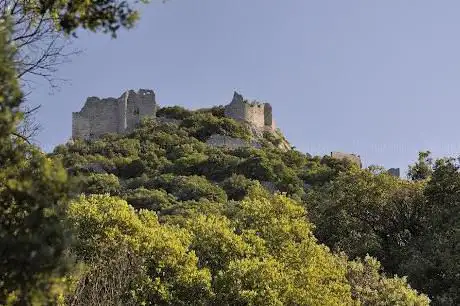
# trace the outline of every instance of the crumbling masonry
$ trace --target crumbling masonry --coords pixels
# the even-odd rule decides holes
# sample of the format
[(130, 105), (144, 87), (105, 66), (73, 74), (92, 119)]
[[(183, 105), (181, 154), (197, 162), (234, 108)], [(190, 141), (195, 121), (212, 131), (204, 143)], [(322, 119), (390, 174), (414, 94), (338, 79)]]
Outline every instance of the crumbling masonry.
[[(118, 98), (107, 98), (101, 99), (97, 97), (88, 97), (80, 112), (72, 112), (72, 138), (94, 139), (108, 133), (118, 133), (120, 134), (132, 131), (140, 122), (145, 117), (156, 117), (157, 105), (153, 90), (141, 89), (138, 91), (130, 90), (125, 92)], [(275, 124), (273, 118), (271, 105), (268, 103), (262, 103), (254, 101), (250, 102), (246, 100), (238, 93), (234, 92), (233, 99), (229, 104), (225, 106), (225, 116), (250, 125), (253, 131), (259, 133), (263, 131), (275, 131)], [(228, 136), (215, 134), (210, 137), (207, 142), (210, 145), (215, 146), (226, 147), (235, 149), (244, 146), (260, 147), (257, 141), (247, 142), (243, 140), (234, 138)], [(361, 167), (362, 163), (359, 155), (336, 152), (331, 152), (331, 157), (339, 159), (347, 159)], [(399, 169), (392, 169), (387, 172), (392, 175), (399, 177), (400, 173)], [(160, 122), (176, 122), (177, 125), (180, 120), (165, 118), (161, 118)]]
[(250, 102), (244, 100), (242, 96), (235, 91), (231, 103), (225, 106), (225, 116), (232, 118), (236, 120), (249, 123), (255, 127), (270, 130), (272, 131), (275, 130), (275, 126), (274, 121), (272, 117), (272, 106), (268, 103), (262, 103), (254, 101)]
[[(145, 116), (156, 117), (157, 104), (153, 90), (140, 89), (137, 93), (133, 89), (124, 93), (118, 98), (107, 98), (101, 99), (97, 97), (89, 97), (80, 112), (76, 112), (72, 113), (72, 139), (78, 138), (89, 139), (97, 138), (107, 133), (125, 133), (133, 130)], [(270, 104), (244, 100), (242, 96), (235, 92), (231, 103), (225, 106), (225, 115), (236, 120), (247, 123), (259, 130), (264, 130), (273, 131), (275, 128), (274, 121), (272, 117), (272, 108)]]
[(133, 130), (145, 116), (155, 116), (157, 107), (154, 91), (150, 90), (141, 89), (137, 92), (131, 90), (124, 93), (118, 98), (109, 98), (101, 99), (97, 97), (89, 97), (80, 112), (76, 112), (72, 113), (72, 138), (80, 138), (87, 139), (96, 138), (107, 133), (124, 133)]

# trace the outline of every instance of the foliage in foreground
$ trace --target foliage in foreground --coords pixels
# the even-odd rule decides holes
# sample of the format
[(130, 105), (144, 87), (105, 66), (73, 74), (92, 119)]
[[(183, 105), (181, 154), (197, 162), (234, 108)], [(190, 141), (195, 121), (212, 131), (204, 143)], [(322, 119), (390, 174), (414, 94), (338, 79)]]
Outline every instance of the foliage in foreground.
[(315, 233), (319, 240), (336, 250), (343, 251), (350, 256), (362, 258), (369, 254), (379, 259), (387, 273), (406, 275), (410, 284), (423, 292), (428, 293), (434, 305), (458, 305), (460, 301), (460, 248), (460, 223), (458, 217), (460, 210), (460, 166), (458, 160), (447, 158), (432, 161), (428, 153), (422, 152), (417, 163), (409, 168), (412, 181), (396, 179), (385, 174), (354, 170), (341, 173), (332, 181), (310, 190), (306, 202), (311, 214), (313, 223), (317, 226)]
[(22, 118), (22, 113), (18, 110), (22, 97), (16, 77), (13, 57), (14, 51), (8, 43), (9, 35), (8, 25), (5, 21), (0, 23), (0, 106), (0, 304), (9, 303), (29, 304), (33, 302), (40, 303), (53, 300), (62, 292), (59, 278), (67, 268), (64, 252), (68, 243), (68, 234), (63, 219), (68, 186), (66, 172), (59, 163), (53, 162), (36, 148), (27, 144), (21, 139), (14, 136), (17, 126)]
[(428, 305), (428, 299), (409, 288), (404, 279), (388, 279), (380, 275), (376, 260), (368, 259), (364, 262), (349, 262), (345, 257), (332, 254), (327, 247), (318, 244), (311, 232), (312, 225), (305, 219), (305, 212), (301, 205), (283, 195), (271, 195), (258, 186), (251, 189), (247, 197), (240, 202), (228, 202), (208, 210), (197, 210), (193, 208), (162, 225), (155, 214), (146, 210), (136, 211), (123, 200), (105, 195), (82, 196), (71, 204), (69, 212), (71, 221), (77, 234), (77, 243), (72, 251), (84, 264), (83, 272), (75, 279), (74, 292), (68, 298), (75, 305), (97, 304), (104, 301), (123, 301), (123, 305), (138, 305), (144, 303), (150, 305), (226, 305), (230, 304), (255, 305), (354, 305), (362, 304), (389, 305)]
[[(46, 1), (30, 0), (17, 0), (15, 1), (2, 1), (0, 19), (0, 262), (0, 305), (45, 305), (62, 302), (63, 293), (66, 287), (64, 276), (69, 267), (66, 251), (70, 241), (65, 218), (65, 214), (71, 184), (67, 181), (67, 173), (60, 163), (46, 157), (37, 147), (28, 144), (17, 128), (24, 119), (24, 114), (21, 110), (23, 99), (18, 78), (25, 72), (18, 52), (27, 47), (29, 43), (46, 44), (49, 33), (72, 32), (81, 27), (95, 31), (105, 31), (114, 34), (121, 27), (130, 27), (138, 16), (125, 1), (105, 0), (101, 1), (57, 0)], [(43, 57), (61, 52), (51, 43)], [(25, 71), (32, 71), (40, 65), (48, 65), (40, 61), (25, 68)], [(46, 33), (40, 27), (45, 23), (50, 25)], [(35, 48), (29, 48), (27, 56), (32, 56), (31, 52), (37, 53)]]

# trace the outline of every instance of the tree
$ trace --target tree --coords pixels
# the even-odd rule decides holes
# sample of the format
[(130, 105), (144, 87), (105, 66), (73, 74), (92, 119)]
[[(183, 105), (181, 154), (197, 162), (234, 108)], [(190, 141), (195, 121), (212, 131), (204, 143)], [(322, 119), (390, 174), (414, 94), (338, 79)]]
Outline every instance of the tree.
[(22, 111), (23, 115), (23, 121), (18, 125), (17, 130), (13, 135), (13, 136), (21, 138), (30, 144), (34, 142), (36, 137), (41, 130), (41, 125), (37, 121), (35, 117), (36, 113), (37, 113), (41, 106), (39, 105), (35, 107), (24, 106)]
[(1, 20), (0, 29), (0, 85), (2, 89), (0, 96), (0, 275), (0, 303), (4, 303), (9, 298), (11, 302), (24, 303), (31, 301), (41, 301), (55, 298), (51, 289), (56, 283), (56, 277), (61, 275), (66, 266), (64, 252), (68, 242), (68, 232), (62, 220), (63, 211), (65, 207), (67, 191), (66, 176), (64, 169), (44, 156), (37, 148), (29, 145), (19, 138), (11, 137), (23, 115), (19, 110), (22, 97), (18, 83), (14, 61), (14, 51), (9, 43), (11, 32), (8, 20)]
[(118, 177), (112, 174), (102, 174), (92, 173), (88, 176), (82, 176), (81, 178), (82, 190), (89, 194), (103, 194), (107, 193), (109, 194), (116, 195), (119, 193), (120, 185)]
[[(28, 64), (25, 58), (21, 58), (21, 47), (30, 46), (56, 29), (68, 33), (75, 31), (79, 26), (95, 31), (100, 30), (115, 33), (120, 26), (130, 27), (137, 17), (136, 13), (128, 7), (126, 3), (111, 0), (91, 1), (73, 1), (1, 0), (0, 5), (0, 192), (0, 304), (48, 304), (56, 301), (62, 294), (60, 279), (66, 269), (66, 249), (69, 241), (67, 228), (63, 217), (67, 202), (68, 188), (66, 172), (58, 162), (50, 160), (37, 148), (30, 145), (21, 138), (11, 135), (19, 135), (18, 126), (25, 117), (21, 107), (24, 97), (21, 92), (18, 78), (35, 69), (49, 69), (41, 56), (33, 63)], [(46, 48), (48, 55), (53, 56), (54, 40)]]
[(374, 174), (366, 170), (355, 169), (348, 172), (340, 173), (334, 181), (317, 188), (310, 189), (306, 200), (306, 204), (313, 222), (316, 226), (315, 234), (321, 242), (336, 250), (343, 251), (352, 258), (359, 257), (364, 258), (368, 253), (382, 261), (385, 270), (391, 273), (400, 273), (400, 263), (405, 260), (414, 238), (419, 236), (421, 232), (425, 199), (423, 193), (424, 183), (416, 183), (397, 179), (385, 173)]
[(409, 165), (408, 177), (412, 180), (416, 181), (419, 180), (423, 180), (428, 178), (431, 176), (433, 169), (433, 161), (431, 157), (430, 158), (431, 153), (430, 151), (426, 151), (424, 152), (419, 152), (418, 160), (414, 165), (410, 166)]
[(410, 290), (406, 277), (400, 278), (401, 277), (388, 278), (382, 277), (379, 273), (381, 267), (379, 262), (367, 255), (364, 259), (360, 259), (349, 263), (347, 277), (352, 286), (352, 294), (364, 305), (401, 305), (399, 306), (410, 305), (419, 306), (424, 305), (428, 305), (430, 301), (426, 296), (417, 294), (416, 290)]
[(426, 203), (423, 208), (422, 233), (414, 243), (409, 258), (402, 263), (403, 269), (415, 287), (419, 288), (429, 294), (433, 301), (433, 305), (459, 305), (460, 299), (460, 223), (458, 217), (460, 213), (460, 166), (458, 160), (451, 158), (444, 158), (434, 161), (430, 180), (427, 183), (424, 193), (426, 198)]
[(16, 64), (17, 76), (23, 81), (23, 85), (30, 84), (32, 76), (39, 76), (45, 78), (53, 88), (56, 85), (54, 75), (59, 65), (67, 61), (70, 56), (77, 53), (75, 50), (70, 50), (69, 41), (64, 35), (56, 26), (55, 21), (47, 11), (41, 11), (39, 7), (41, 4), (37, 1), (13, 0), (2, 0), (0, 3), (0, 19), (10, 19), (12, 35), (7, 42), (15, 46), (15, 53), (14, 60)]
[[(459, 245), (460, 241), (458, 216), (460, 212), (460, 166), (458, 160), (451, 158), (443, 158), (432, 162), (428, 152), (422, 152), (416, 165), (411, 168), (413, 181), (400, 180), (383, 173), (378, 174), (360, 170), (339, 174), (335, 180), (318, 188), (311, 189), (307, 198), (307, 206), (316, 228), (315, 233), (319, 240), (332, 248), (341, 250), (351, 257), (356, 258), (359, 264), (351, 266), (353, 270), (365, 271), (367, 266), (376, 266), (366, 258), (368, 253), (382, 261), (384, 271), (389, 274), (406, 275), (411, 286), (429, 295), (433, 305), (456, 305), (460, 303), (459, 279), (460, 269)], [(360, 277), (371, 279), (367, 282), (378, 284), (377, 278), (367, 276), (370, 272), (363, 273)], [(395, 283), (391, 282), (384, 282), (389, 289)], [(404, 278), (393, 282), (406, 282)], [(366, 288), (371, 292), (378, 289)]]
[(228, 198), (234, 200), (241, 200), (247, 195), (248, 189), (256, 183), (248, 179), (243, 175), (232, 174), (232, 176), (224, 180), (221, 184), (222, 188), (224, 189), (227, 194)]
[[(16, 75), (21, 81), (21, 87), (26, 93), (23, 97), (24, 102), (27, 100), (27, 92), (32, 90), (36, 81), (42, 78), (47, 81), (52, 90), (57, 87), (60, 80), (56, 75), (57, 70), (59, 66), (69, 61), (73, 55), (77, 55), (79, 51), (71, 48), (71, 41), (61, 32), (57, 29), (53, 20), (49, 14), (45, 12), (41, 13), (31, 11), (27, 9), (28, 6), (32, 7), (34, 1), (12, 0), (2, 0), (0, 3), (0, 19), (4, 20), (9, 19), (11, 26), (11, 34), (8, 40), (8, 44), (14, 45), (14, 60), (16, 68)], [(17, 137), (19, 137), (28, 142), (32, 142), (40, 129), (40, 125), (35, 120), (35, 115), (41, 105), (31, 106), (32, 105), (21, 106), (24, 117), (20, 126), (14, 134)]]
[[(372, 268), (368, 268), (368, 274), (358, 272), (356, 267), (359, 263), (347, 262), (346, 258), (331, 253), (328, 248), (318, 243), (310, 230), (314, 227), (306, 218), (306, 213), (301, 205), (283, 195), (271, 195), (258, 186), (252, 189), (244, 200), (229, 207), (227, 215), (235, 229), (252, 248), (242, 259), (236, 256), (218, 276), (215, 285), (218, 304), (226, 304), (230, 302), (258, 305), (352, 305), (357, 302), (367, 305), (428, 305), (428, 299), (410, 288), (405, 281), (397, 278), (386, 278), (379, 273), (379, 266), (376, 260), (368, 259), (373, 262)], [(208, 238), (209, 244), (204, 241), (200, 241), (210, 253), (220, 256), (224, 255), (222, 262), (229, 262), (224, 257), (229, 253), (224, 253), (220, 250), (230, 251), (229, 244), (234, 248), (239, 244), (229, 242), (230, 234), (221, 234), (219, 238), (225, 236), (222, 249), (216, 246), (216, 237)], [(240, 247), (238, 255), (245, 249)]]
[[(69, 219), (76, 233), (76, 243), (72, 251), (85, 266), (83, 275), (77, 275), (75, 290), (66, 298), (70, 301), (76, 301), (74, 305), (100, 305), (99, 302), (115, 301), (130, 305), (201, 305), (211, 297), (210, 274), (207, 269), (197, 268), (198, 259), (193, 252), (189, 252), (190, 234), (176, 227), (164, 226), (159, 223), (154, 213), (142, 209), (138, 214), (123, 200), (105, 195), (81, 197), (69, 206)], [(99, 288), (95, 288), (96, 284), (101, 284)]]

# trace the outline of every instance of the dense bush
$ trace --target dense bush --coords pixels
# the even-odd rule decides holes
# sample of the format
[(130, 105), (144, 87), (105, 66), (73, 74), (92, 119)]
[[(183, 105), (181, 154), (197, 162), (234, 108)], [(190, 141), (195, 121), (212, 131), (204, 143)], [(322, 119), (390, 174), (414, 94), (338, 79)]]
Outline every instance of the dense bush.
[(126, 201), (132, 206), (137, 209), (145, 209), (153, 211), (161, 211), (169, 208), (173, 206), (176, 202), (175, 197), (165, 191), (161, 189), (152, 190), (146, 189), (142, 187), (131, 191), (125, 195)]
[(229, 199), (234, 200), (241, 200), (247, 195), (248, 191), (255, 183), (255, 182), (247, 178), (243, 175), (239, 175), (233, 174), (232, 176), (222, 181), (221, 185), (227, 194)]
[(210, 108), (206, 108), (197, 110), (198, 113), (209, 113), (214, 116), (220, 118), (226, 117), (225, 116), (225, 110), (224, 106), (220, 106), (214, 106)]
[(81, 190), (88, 194), (106, 194), (117, 195), (120, 191), (120, 185), (118, 177), (112, 174), (104, 174), (92, 173), (88, 176), (81, 176), (80, 186)]
[(239, 124), (234, 120), (229, 118), (223, 117), (217, 117), (212, 115), (212, 113), (196, 113), (191, 116), (185, 119), (181, 124), (181, 126), (189, 130), (190, 135), (202, 141), (206, 140), (210, 136), (214, 134), (218, 134), (227, 135), (232, 137), (239, 138), (247, 140), (251, 137), (250, 133), (247, 127), (243, 125)]
[(182, 107), (178, 106), (173, 106), (171, 107), (163, 107), (158, 109), (156, 115), (159, 117), (164, 117), (172, 119), (182, 120), (187, 118), (191, 116), (192, 112)]
[(317, 243), (311, 232), (312, 225), (305, 219), (305, 212), (301, 205), (281, 195), (272, 196), (256, 185), (242, 202), (225, 202), (223, 210), (199, 210), (194, 214), (183, 214), (172, 220), (181, 227), (172, 224), (160, 224), (154, 213), (143, 210), (137, 213), (125, 202), (114, 197), (100, 196), (82, 197), (71, 204), (69, 218), (77, 235), (77, 239), (73, 252), (84, 266), (83, 272), (73, 277), (74, 289), (66, 298), (80, 305), (96, 304), (102, 301), (120, 301), (128, 305), (150, 304), (199, 305), (253, 304), (258, 305), (339, 305), (354, 303), (392, 305), (427, 305), (427, 299), (409, 288), (403, 279), (388, 279), (378, 273), (378, 263), (374, 261), (358, 262), (349, 262), (342, 256), (334, 255), (325, 247)]
[[(81, 305), (95, 305), (109, 301), (132, 305), (148, 304), (153, 305), (184, 305), (190, 302), (201, 304), (211, 298), (210, 275), (209, 270), (197, 268), (197, 257), (188, 250), (190, 235), (181, 229), (160, 225), (154, 213), (143, 210), (138, 214), (124, 201), (108, 196), (92, 196), (87, 198), (83, 197), (72, 203), (69, 212), (69, 216), (77, 236), (77, 241), (73, 250), (75, 256), (85, 264), (84, 273), (75, 279), (75, 291), (70, 293), (68, 300)], [(79, 279), (91, 279), (92, 281), (79, 281)]]

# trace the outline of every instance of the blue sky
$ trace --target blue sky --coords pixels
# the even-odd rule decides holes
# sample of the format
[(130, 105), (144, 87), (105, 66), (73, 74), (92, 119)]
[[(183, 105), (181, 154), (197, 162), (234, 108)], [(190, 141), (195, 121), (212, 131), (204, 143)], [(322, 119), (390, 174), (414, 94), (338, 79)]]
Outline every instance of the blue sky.
[(375, 164), (406, 169), (420, 150), (431, 150), (435, 156), (458, 155), (460, 151), (459, 125), (460, 101), (460, 1), (402, 0), (371, 1), (367, 0), (288, 0), (169, 0), (164, 3), (154, 0), (151, 5), (141, 7), (142, 17), (135, 29), (121, 32), (116, 40), (101, 34), (82, 33), (74, 45), (85, 52), (60, 69), (59, 76), (70, 81), (61, 85), (60, 90), (51, 95), (45, 82), (29, 97), (34, 104), (43, 104), (37, 119), (44, 127), (37, 141), (47, 151), (70, 138), (71, 132), (71, 112), (80, 110), (87, 96), (119, 96), (127, 89), (149, 88), (155, 90), (160, 105), (180, 105), (191, 109), (229, 103), (235, 89), (248, 98), (271, 102), (276, 122), (291, 143), (300, 151), (323, 155), (333, 151), (360, 153), (365, 165)]

